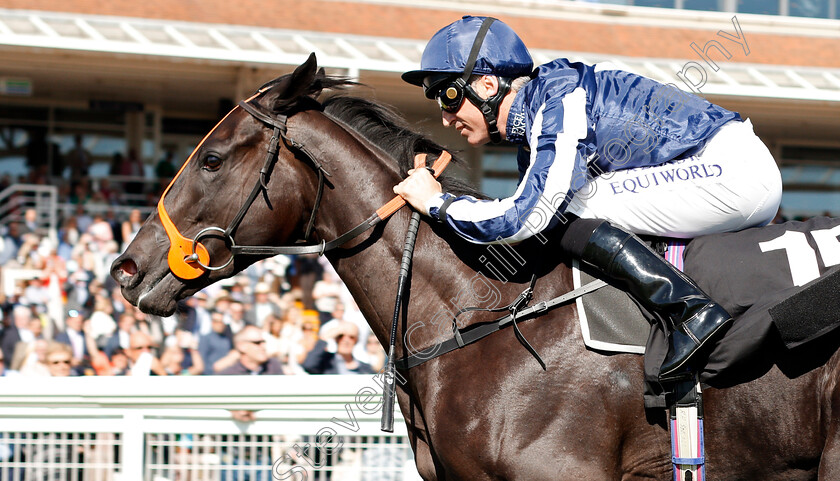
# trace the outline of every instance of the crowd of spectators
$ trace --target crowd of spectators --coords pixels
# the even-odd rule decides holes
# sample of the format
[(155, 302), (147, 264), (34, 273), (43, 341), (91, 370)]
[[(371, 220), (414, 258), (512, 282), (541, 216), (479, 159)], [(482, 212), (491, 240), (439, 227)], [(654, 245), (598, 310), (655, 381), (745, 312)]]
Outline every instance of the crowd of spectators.
[(213, 285), (180, 302), (173, 317), (147, 315), (126, 301), (108, 272), (111, 263), (137, 232), (144, 218), (139, 209), (133, 210), (123, 219), (107, 214), (88, 214), (81, 203), (77, 212), (62, 221), (55, 243), (37, 224), (35, 209), (26, 210), (22, 221), (9, 223), (0, 240), (0, 275), (4, 288), (0, 290), (0, 376), (13, 376), (277, 374), (295, 375), (318, 374), (375, 373), (382, 368), (386, 355), (349, 293), (325, 258), (314, 256), (279, 256), (258, 262), (236, 276)]

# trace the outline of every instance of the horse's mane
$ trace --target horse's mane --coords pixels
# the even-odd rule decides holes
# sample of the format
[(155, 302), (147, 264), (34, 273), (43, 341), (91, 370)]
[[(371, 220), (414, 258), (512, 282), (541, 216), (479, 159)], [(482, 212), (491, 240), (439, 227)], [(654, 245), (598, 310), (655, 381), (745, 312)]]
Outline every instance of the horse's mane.
[[(340, 121), (382, 149), (398, 162), (401, 173), (405, 176), (407, 171), (413, 167), (415, 153), (428, 153), (431, 159), (436, 158), (445, 148), (422, 134), (413, 131), (406, 120), (391, 107), (360, 98), (343, 95), (337, 95), (322, 101), (324, 112)], [(470, 195), (483, 200), (488, 197), (466, 181), (449, 175), (441, 175), (439, 179), (444, 191), (457, 195)], [(461, 159), (453, 154), (453, 162), (464, 163)]]

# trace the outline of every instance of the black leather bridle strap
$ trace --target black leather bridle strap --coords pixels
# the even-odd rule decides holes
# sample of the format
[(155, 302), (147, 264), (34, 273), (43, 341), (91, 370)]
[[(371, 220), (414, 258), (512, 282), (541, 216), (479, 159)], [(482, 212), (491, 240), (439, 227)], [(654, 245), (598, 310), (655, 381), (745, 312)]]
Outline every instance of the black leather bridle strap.
[(266, 189), (267, 178), (272, 168), (272, 164), (276, 159), (279, 139), (281, 132), (280, 127), (274, 126), (273, 136), (270, 141), (264, 164), (259, 173), (259, 179), (255, 184), (246, 200), (232, 221), (224, 232), (225, 237), (231, 238), (235, 230), (239, 225), (259, 193)]

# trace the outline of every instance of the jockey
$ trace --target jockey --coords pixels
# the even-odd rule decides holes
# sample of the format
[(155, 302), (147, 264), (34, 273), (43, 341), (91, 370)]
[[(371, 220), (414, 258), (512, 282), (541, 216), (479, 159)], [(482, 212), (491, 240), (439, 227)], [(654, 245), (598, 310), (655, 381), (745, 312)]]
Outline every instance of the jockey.
[(594, 66), (557, 59), (532, 70), (532, 59), (523, 42), (509, 26), (493, 18), (466, 16), (435, 33), (422, 54), (420, 69), (402, 74), (404, 81), (423, 87), (426, 97), (439, 102), (444, 127), (454, 127), (473, 146), (505, 140), (520, 145), (517, 159), (520, 176), (516, 192), (506, 199), (484, 200), (442, 193), (440, 185), (426, 169), (415, 170), (393, 190), (419, 211), (448, 226), (469, 241), (480, 244), (521, 241), (548, 229), (563, 229), (559, 246), (629, 292), (641, 305), (658, 318), (669, 334), (670, 346), (658, 374), (661, 382), (683, 378), (699, 365), (703, 353), (730, 327), (732, 317), (686, 276), (653, 251), (634, 234), (684, 238), (743, 229), (768, 223), (775, 216), (781, 200), (781, 175), (770, 152), (740, 115), (655, 80), (600, 64)]

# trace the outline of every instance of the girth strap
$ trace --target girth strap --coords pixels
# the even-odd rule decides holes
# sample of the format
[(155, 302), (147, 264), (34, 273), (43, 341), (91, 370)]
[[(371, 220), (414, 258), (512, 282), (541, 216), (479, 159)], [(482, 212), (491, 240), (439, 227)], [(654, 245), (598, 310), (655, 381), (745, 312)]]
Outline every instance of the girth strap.
[(523, 309), (517, 313), (512, 313), (494, 321), (470, 326), (462, 330), (455, 328), (453, 337), (414, 354), (400, 359), (395, 362), (396, 367), (403, 370), (410, 369), (442, 355), (470, 344), (525, 318), (535, 317), (553, 308), (601, 288), (608, 284), (604, 281), (598, 279), (565, 294)]

